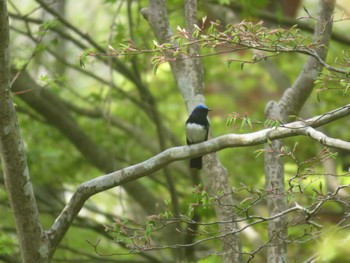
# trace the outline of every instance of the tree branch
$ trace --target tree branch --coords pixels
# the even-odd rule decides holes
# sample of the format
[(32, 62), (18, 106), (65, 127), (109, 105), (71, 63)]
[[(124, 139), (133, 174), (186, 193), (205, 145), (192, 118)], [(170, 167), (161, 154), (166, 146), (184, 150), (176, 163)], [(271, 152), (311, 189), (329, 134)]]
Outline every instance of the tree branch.
[[(305, 17), (293, 18), (286, 16), (281, 16), (274, 12), (269, 11), (265, 9), (260, 10), (255, 10), (256, 17), (264, 20), (265, 21), (271, 22), (279, 25), (290, 26), (290, 27), (296, 25), (304, 31), (313, 33), (314, 29), (313, 25), (306, 20), (304, 20), (311, 17)], [(341, 44), (348, 45), (350, 44), (350, 39), (347, 34), (343, 34), (336, 32), (332, 32), (332, 40), (336, 41)], [(234, 12), (242, 12), (243, 10), (242, 6), (233, 1), (227, 9)], [(213, 8), (216, 4), (207, 4), (209, 8)]]
[(313, 51), (307, 52), (310, 56), (292, 87), (287, 90), (279, 102), (279, 106), (282, 110), (285, 119), (292, 114), (297, 114), (305, 103), (314, 87), (314, 84), (322, 68), (325, 64), (324, 62), (326, 58), (327, 54), (332, 31), (332, 27), (333, 13), (335, 5), (335, 0), (321, 0), (319, 3), (319, 15), (315, 29), (313, 39), (313, 41), (316, 45)]
[[(188, 55), (195, 57), (191, 59), (183, 59), (187, 57), (182, 54), (177, 54), (176, 59), (169, 62), (174, 77), (177, 83), (177, 86), (183, 97), (188, 111), (191, 112), (194, 107), (205, 102), (204, 93), (204, 85), (203, 68), (200, 56), (200, 46), (195, 43), (192, 45), (187, 46)], [(177, 42), (172, 41), (173, 33), (170, 27), (165, 2), (164, 0), (150, 0), (148, 9), (143, 9), (142, 12), (160, 43), (172, 43), (175, 48), (179, 45)], [(210, 169), (207, 170), (209, 181), (206, 183), (211, 192), (223, 191), (229, 193), (230, 189), (227, 176), (227, 171), (220, 163), (216, 155), (211, 155), (206, 157), (207, 158), (205, 162)], [(225, 251), (224, 262), (241, 261), (240, 244), (239, 235), (228, 235), (222, 241), (223, 251)], [(197, 24), (197, 0), (185, 0), (185, 9), (186, 29), (190, 36), (195, 30), (195, 24)], [(215, 206), (217, 216), (221, 221), (232, 217), (232, 211), (225, 207)], [(227, 195), (225, 202), (231, 204), (234, 202), (232, 196)], [(231, 225), (224, 226), (224, 228), (236, 228), (234, 221)]]
[(311, 118), (305, 121), (299, 121), (290, 123), (279, 127), (275, 127), (247, 134), (232, 134), (224, 135), (196, 145), (175, 147), (168, 149), (153, 157), (143, 162), (123, 169), (106, 175), (101, 176), (81, 184), (77, 189), (66, 206), (48, 232), (51, 241), (55, 244), (64, 236), (70, 225), (81, 209), (87, 199), (96, 194), (114, 187), (119, 186), (151, 174), (169, 164), (173, 162), (190, 158), (218, 151), (227, 148), (244, 147), (263, 144), (268, 141), (284, 138), (302, 135), (314, 139), (327, 146), (336, 147), (350, 151), (350, 142), (343, 141), (338, 139), (333, 139), (313, 129), (344, 117), (350, 115), (350, 104), (349, 104), (325, 114)]
[[(22, 93), (19, 98), (32, 107), (36, 111), (43, 116), (48, 123), (49, 124), (57, 128), (63, 135), (67, 137), (86, 159), (97, 168), (105, 172), (110, 172), (121, 166), (116, 160), (115, 156), (96, 144), (87, 134), (75, 121), (68, 110), (66, 106), (59, 97), (56, 96), (49, 91), (38, 86), (25, 70), (13, 84), (13, 91), (18, 91), (25, 90), (29, 87), (33, 88), (32, 92)], [(154, 206), (148, 205), (157, 203), (158, 201), (152, 193), (139, 182), (133, 182), (124, 186), (125, 190), (145, 209), (150, 213), (154, 212)], [(139, 198), (139, 193), (143, 192), (143, 198)], [(55, 108), (51, 106), (55, 104)]]

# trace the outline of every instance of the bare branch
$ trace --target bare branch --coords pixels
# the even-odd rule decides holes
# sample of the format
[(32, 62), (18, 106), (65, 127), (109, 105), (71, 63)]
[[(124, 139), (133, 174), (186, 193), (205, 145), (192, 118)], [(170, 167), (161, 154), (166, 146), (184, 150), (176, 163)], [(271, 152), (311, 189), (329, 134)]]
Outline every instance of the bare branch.
[[(279, 102), (279, 105), (285, 116), (298, 113), (312, 91), (315, 84), (314, 84), (323, 66), (325, 65), (324, 60), (326, 59), (332, 28), (333, 13), (335, 5), (335, 0), (323, 0), (319, 2), (319, 15), (315, 29), (313, 40), (316, 45), (312, 51), (305, 52), (312, 56), (308, 60), (292, 87), (287, 90)], [(327, 68), (330, 69), (329, 65)]]

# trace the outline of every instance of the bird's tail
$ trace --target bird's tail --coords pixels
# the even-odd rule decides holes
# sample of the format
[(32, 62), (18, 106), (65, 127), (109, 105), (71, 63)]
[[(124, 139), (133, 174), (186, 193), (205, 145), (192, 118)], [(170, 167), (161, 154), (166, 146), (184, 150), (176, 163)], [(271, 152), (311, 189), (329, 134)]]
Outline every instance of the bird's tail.
[(195, 168), (199, 170), (202, 168), (202, 156), (198, 157), (190, 159), (190, 168)]

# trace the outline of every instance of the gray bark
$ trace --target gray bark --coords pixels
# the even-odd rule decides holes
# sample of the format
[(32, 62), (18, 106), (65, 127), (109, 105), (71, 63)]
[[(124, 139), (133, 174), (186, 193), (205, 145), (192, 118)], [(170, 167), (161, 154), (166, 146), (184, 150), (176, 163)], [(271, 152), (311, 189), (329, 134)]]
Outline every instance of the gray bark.
[[(48, 232), (44, 232), (41, 226), (26, 161), (25, 152), (14, 107), (10, 96), (9, 49), (8, 22), (5, 0), (0, 0), (0, 152), (6, 188), (9, 193), (10, 203), (14, 213), (23, 262), (47, 262), (62, 238), (88, 198), (97, 193), (118, 185), (123, 185), (155, 171), (176, 160), (188, 158), (190, 154), (209, 153), (236, 144), (240, 146), (254, 145), (265, 142), (268, 135), (271, 140), (293, 135), (291, 131), (286, 131), (282, 129), (265, 131), (246, 136), (232, 135), (215, 139), (209, 144), (195, 146), (190, 152), (187, 146), (167, 150), (145, 162), (84, 183), (79, 187), (66, 207)], [(112, 158), (85, 136), (83, 131), (75, 126), (74, 120), (70, 116), (63, 103), (39, 87), (35, 92), (27, 93), (21, 97), (36, 110), (40, 111), (49, 123), (56, 126), (62, 133), (66, 135), (85, 156), (99, 168), (109, 171), (115, 170), (117, 166)], [(314, 81), (321, 67), (315, 59), (310, 58), (294, 86), (289, 89), (278, 103), (271, 104), (267, 111), (267, 117), (283, 120), (291, 113), (298, 113), (312, 90)], [(196, 104), (204, 102), (203, 70), (200, 59), (178, 61), (171, 63), (172, 70), (189, 112)], [(265, 147), (274, 149), (275, 153), (266, 153), (266, 188), (271, 191), (268, 205), (271, 215), (286, 211), (286, 201), (284, 197), (283, 164), (282, 160), (276, 156), (281, 146), (281, 141), (275, 141)], [(325, 59), (331, 28), (331, 16), (335, 1), (320, 1), (319, 22), (315, 31), (315, 38), (321, 46), (316, 49), (321, 58)], [(280, 217), (269, 224), (269, 237), (275, 241), (269, 249), (269, 262), (279, 262), (286, 260), (286, 248), (283, 241), (286, 236), (286, 222), (284, 217)], [(206, 156), (206, 165), (211, 191), (214, 195), (219, 191), (225, 194), (230, 193), (226, 170), (217, 159), (216, 155)], [(168, 43), (172, 34), (166, 16), (165, 1), (150, 1), (150, 9), (153, 15), (150, 22), (158, 38)], [(225, 262), (241, 262), (241, 258), (239, 237), (235, 235), (227, 235), (222, 241)], [(229, 221), (224, 226), (228, 233), (237, 227), (234, 220), (231, 209), (224, 209), (234, 204), (232, 196), (228, 194), (223, 206), (217, 206), (216, 210), (219, 221)], [(196, 1), (186, 1), (187, 29), (191, 30), (195, 17)], [(145, 189), (135, 182), (127, 185), (129, 191), (137, 195)], [(27, 85), (30, 77), (23, 72), (15, 84), (19, 89), (21, 81)], [(310, 131), (299, 128), (294, 134), (311, 136)], [(321, 141), (329, 145), (342, 142), (323, 137)], [(344, 147), (350, 148), (349, 144), (344, 143)], [(199, 50), (193, 49), (194, 54)]]
[[(189, 59), (177, 60), (170, 63), (171, 69), (179, 90), (183, 97), (189, 113), (196, 105), (205, 103), (204, 92), (203, 65), (200, 58), (195, 59)], [(212, 154), (204, 157), (205, 168), (206, 172), (206, 177), (210, 178), (207, 186), (211, 194), (215, 195), (220, 192), (225, 194), (225, 206), (219, 205), (215, 205), (216, 214), (219, 221), (232, 221), (232, 223), (228, 223), (224, 225), (220, 225), (222, 231), (235, 229), (238, 227), (234, 220), (235, 216), (228, 207), (233, 206), (234, 201), (228, 180), (228, 174), (226, 169), (222, 165), (215, 154)], [(143, 9), (142, 12), (144, 16), (149, 23), (156, 37), (160, 43), (170, 43), (173, 33), (170, 28), (165, 2), (164, 0), (150, 0), (148, 9)], [(232, 234), (222, 238), (223, 262), (242, 262), (241, 246), (239, 234)], [(197, 2), (194, 0), (185, 0), (186, 29), (190, 34), (194, 29), (193, 25), (197, 23)], [(200, 47), (194, 45), (189, 48), (188, 52), (192, 55), (196, 54), (200, 54)]]
[[(265, 189), (267, 193), (267, 206), (270, 217), (287, 209), (287, 203), (285, 194), (284, 179), (284, 164), (282, 156), (280, 156), (280, 150), (282, 146), (282, 140), (278, 140), (265, 144)], [(268, 236), (271, 241), (271, 246), (268, 247), (267, 262), (287, 262), (287, 247), (285, 240), (287, 237), (287, 216), (282, 216), (268, 222)], [(274, 101), (267, 106), (265, 119), (281, 119), (281, 113), (278, 106)]]
[[(266, 118), (276, 119), (286, 123), (290, 115), (297, 115), (307, 100), (313, 89), (315, 80), (322, 69), (321, 63), (313, 57), (309, 57), (297, 79), (291, 87), (287, 89), (278, 103), (273, 102), (269, 104), (266, 110)], [(270, 144), (265, 144), (265, 188), (268, 194), (268, 200), (267, 204), (270, 217), (287, 209), (287, 203), (285, 195), (284, 182), (284, 170), (282, 157), (278, 157), (282, 145), (282, 141), (275, 141)], [(313, 41), (316, 45), (315, 50), (321, 59), (325, 60), (328, 50), (329, 42), (331, 37), (333, 13), (335, 5), (335, 0), (319, 0), (317, 23), (314, 32)], [(287, 237), (287, 217), (281, 217), (275, 220), (269, 221), (268, 227), (269, 239), (271, 242), (268, 248), (268, 262), (287, 262), (287, 248), (285, 240)]]
[(8, 193), (11, 208), (14, 214), (14, 218), (23, 262), (33, 263), (48, 262), (50, 249), (47, 240), (46, 236), (39, 221), (39, 216), (27, 164), (25, 152), (25, 147), (22, 139), (14, 106), (11, 98), (10, 71), (9, 23), (8, 25), (8, 19), (6, 1), (0, 0), (0, 152), (6, 189)]

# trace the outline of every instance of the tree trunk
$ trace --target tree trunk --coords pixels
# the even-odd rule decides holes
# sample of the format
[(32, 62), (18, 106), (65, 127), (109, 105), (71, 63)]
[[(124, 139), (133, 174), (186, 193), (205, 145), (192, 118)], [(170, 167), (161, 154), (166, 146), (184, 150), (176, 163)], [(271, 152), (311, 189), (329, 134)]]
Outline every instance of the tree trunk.
[[(178, 60), (170, 63), (171, 68), (179, 90), (183, 97), (189, 113), (196, 105), (205, 103), (204, 92), (203, 66), (200, 58), (196, 59), (192, 59)], [(230, 186), (228, 182), (227, 171), (222, 165), (215, 154), (211, 154), (204, 157), (206, 175), (210, 180), (207, 186), (211, 194), (215, 195), (221, 191), (225, 196), (225, 205), (216, 205), (215, 209), (218, 221), (232, 221), (232, 223), (228, 223), (223, 226), (220, 225), (221, 231), (228, 231), (239, 228), (234, 221), (235, 216), (230, 209), (226, 208), (233, 206), (234, 202), (231, 192)], [(148, 9), (143, 9), (142, 12), (144, 16), (148, 21), (155, 35), (160, 43), (170, 43), (173, 35), (169, 24), (168, 17), (164, 0), (150, 0)], [(240, 234), (232, 234), (221, 238), (223, 254), (223, 262), (241, 262), (242, 258), (240, 240)], [(197, 23), (197, 2), (193, 0), (184, 1), (186, 21), (186, 30), (191, 33), (195, 29), (193, 25)], [(195, 45), (189, 47), (188, 54), (199, 54), (199, 47)]]
[(8, 193), (11, 208), (14, 214), (14, 218), (23, 262), (34, 263), (49, 262), (49, 248), (46, 236), (39, 221), (39, 216), (32, 186), (30, 179), (25, 153), (25, 147), (20, 133), (19, 126), (15, 110), (10, 93), (11, 89), (10, 78), (10, 60), (9, 37), (9, 27), (6, 0), (0, 0), (0, 152), (6, 189)]
[[(278, 120), (287, 123), (290, 115), (298, 115), (301, 109), (309, 97), (313, 89), (316, 80), (323, 67), (321, 63), (317, 59), (310, 57), (304, 66), (297, 79), (292, 86), (285, 91), (278, 103), (270, 102), (266, 110), (266, 118)], [(265, 144), (265, 186), (268, 196), (268, 209), (270, 217), (287, 209), (287, 200), (285, 195), (284, 182), (284, 170), (282, 157), (278, 157), (282, 145), (282, 141), (275, 141), (270, 144)], [(335, 5), (335, 0), (319, 0), (317, 23), (314, 31), (313, 42), (316, 44), (314, 50), (323, 61), (326, 58), (332, 29), (333, 17), (333, 13)], [(281, 217), (269, 222), (268, 227), (270, 246), (268, 246), (268, 262), (287, 262), (287, 247), (285, 241), (287, 234), (287, 221), (285, 217)]]
[[(284, 163), (283, 158), (280, 154), (282, 144), (282, 140), (276, 140), (265, 144), (265, 189), (267, 193), (267, 206), (270, 216), (275, 215), (283, 211), (287, 210), (287, 206), (284, 183)], [(268, 237), (271, 245), (268, 247), (267, 262), (274, 262), (282, 263), (287, 261), (287, 246), (285, 240), (287, 237), (287, 216), (282, 216), (268, 222)], [(281, 119), (281, 113), (277, 103), (271, 101), (266, 110), (266, 119)]]

